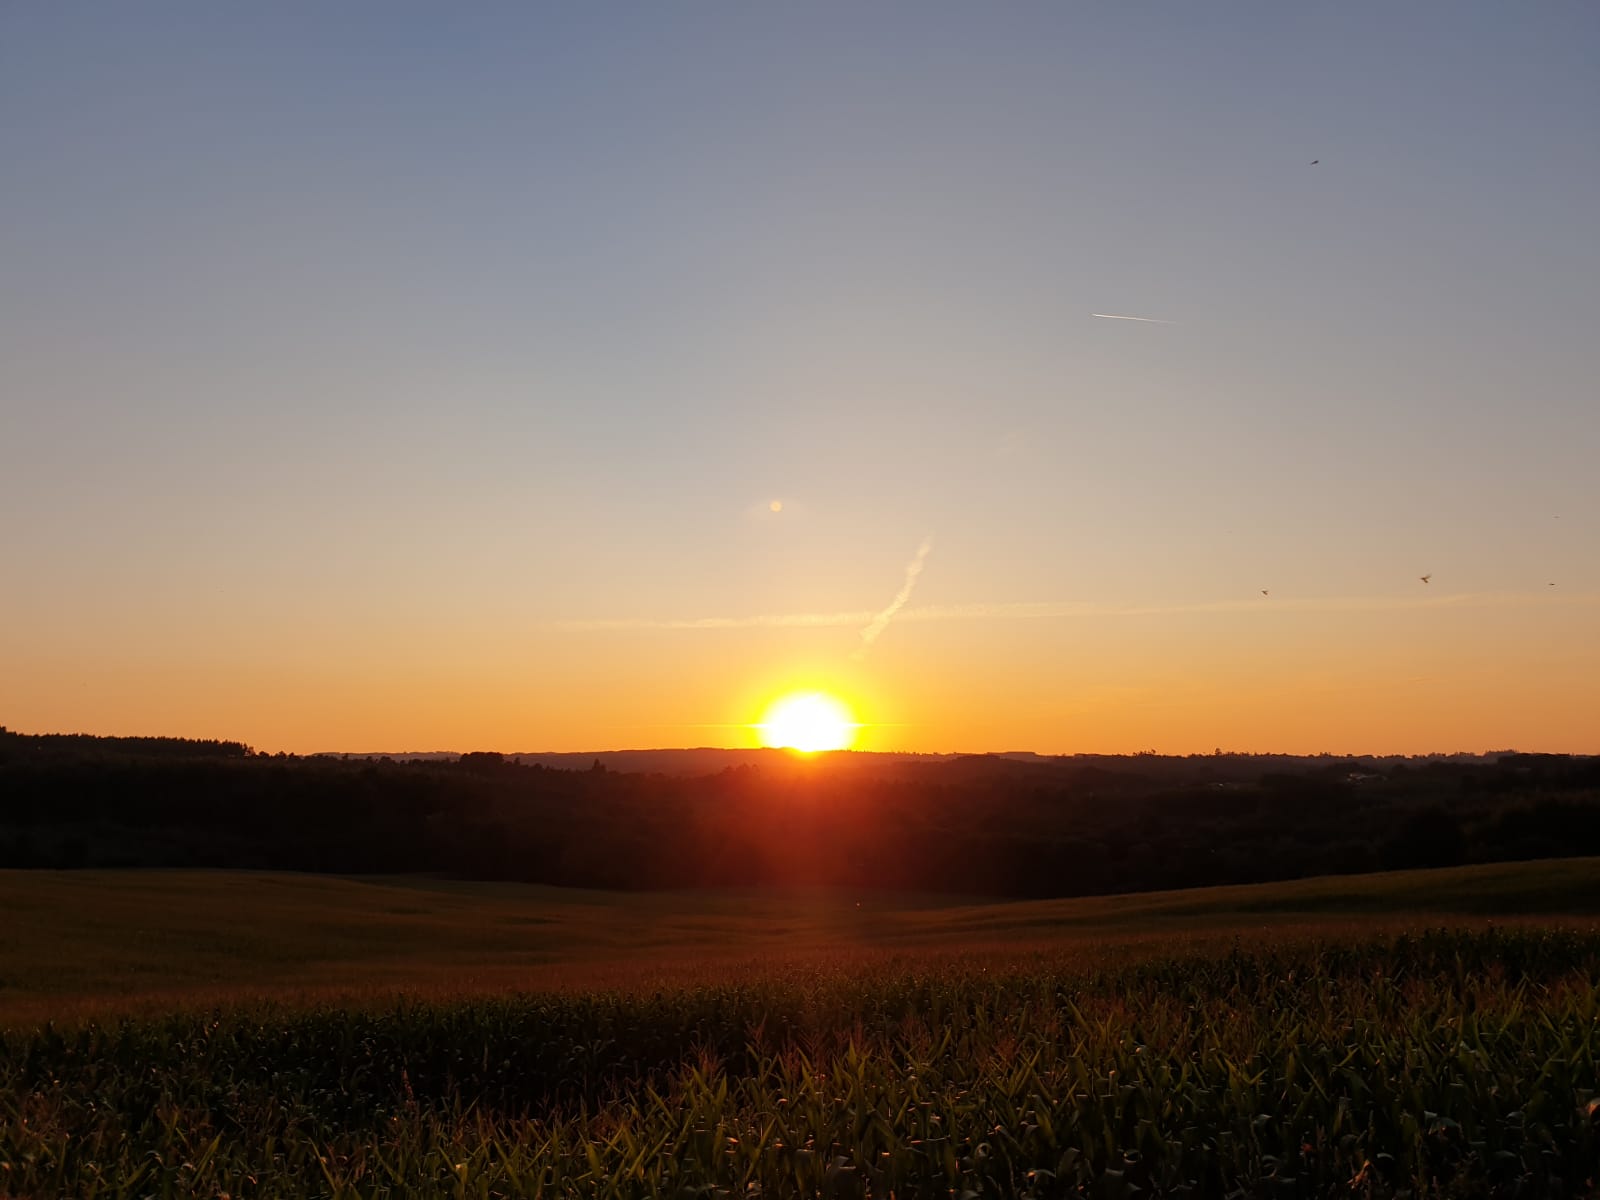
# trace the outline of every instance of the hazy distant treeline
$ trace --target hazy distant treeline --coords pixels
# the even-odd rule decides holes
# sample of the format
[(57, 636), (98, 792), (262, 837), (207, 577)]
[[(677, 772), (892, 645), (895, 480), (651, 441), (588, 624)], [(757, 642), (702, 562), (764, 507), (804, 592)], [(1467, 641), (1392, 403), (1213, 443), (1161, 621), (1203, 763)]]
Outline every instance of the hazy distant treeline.
[(39, 757), (82, 755), (95, 756), (118, 755), (170, 758), (242, 758), (252, 755), (250, 747), (240, 742), (209, 739), (192, 739), (169, 737), (115, 737), (80, 734), (20, 734), (0, 726), (0, 753), (12, 757), (23, 754)]
[(254, 755), (239, 744), (155, 739), (37, 738), (0, 731), (0, 867), (199, 866), (360, 873), (419, 872), (609, 888), (819, 884), (1024, 896), (1055, 896), (1280, 879), (1314, 874), (1600, 853), (1600, 758), (1533, 755), (1416, 764), (1323, 758), (1258, 760), (1239, 755), (1073, 759), (956, 758), (942, 761), (780, 758), (700, 776), (553, 769), (486, 754), (410, 762)]

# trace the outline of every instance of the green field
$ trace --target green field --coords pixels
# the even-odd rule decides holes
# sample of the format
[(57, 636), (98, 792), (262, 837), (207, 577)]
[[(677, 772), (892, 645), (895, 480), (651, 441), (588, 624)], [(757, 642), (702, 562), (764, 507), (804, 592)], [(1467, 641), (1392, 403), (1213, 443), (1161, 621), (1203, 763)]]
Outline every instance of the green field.
[(1152, 942), (1225, 939), (1258, 931), (1386, 929), (1476, 918), (1589, 917), (1600, 912), (1600, 859), (1576, 859), (1293, 881), (1285, 883), (1052, 901), (992, 903), (951, 897), (839, 892), (617, 893), (409, 878), (355, 878), (219, 871), (0, 872), (0, 1023), (253, 998), (287, 999), (389, 993), (449, 994), (699, 979), (713, 962), (734, 973), (755, 963), (1084, 949), (1109, 952)]
[(1570, 860), (1111, 898), (1004, 904), (839, 893), (628, 895), (440, 882), (194, 872), (0, 874), (0, 1005), (0, 1196), (151, 1197), (761, 1197), (1512, 1196), (1594, 1195), (1600, 1172), (1600, 861)]
[(358, 879), (271, 873), (196, 871), (0, 872), (0, 1024), (260, 997), (317, 998), (362, 993), (455, 994), (699, 979), (713, 962), (731, 973), (774, 961), (899, 959), (910, 956), (1074, 950), (1119, 953), (1153, 942), (1227, 939), (1260, 931), (1386, 929), (1473, 918), (1588, 917), (1600, 912), (1600, 859), (1576, 859), (1293, 881), (1277, 884), (1039, 902), (988, 903), (949, 897), (826, 892), (750, 893), (620, 893), (418, 879)]

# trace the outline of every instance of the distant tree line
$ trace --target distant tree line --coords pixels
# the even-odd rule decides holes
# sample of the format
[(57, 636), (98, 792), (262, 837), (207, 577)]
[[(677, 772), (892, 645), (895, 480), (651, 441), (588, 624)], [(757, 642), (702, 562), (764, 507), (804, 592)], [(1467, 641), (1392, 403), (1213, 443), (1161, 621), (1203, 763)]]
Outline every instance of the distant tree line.
[(79, 734), (19, 734), (0, 725), (0, 754), (17, 755), (27, 753), (37, 756), (58, 756), (81, 755), (97, 756), (122, 754), (148, 758), (244, 758), (254, 753), (250, 747), (240, 742), (211, 739), (192, 739), (168, 737), (120, 737)]
[(1036, 897), (1160, 889), (1472, 862), (1600, 854), (1600, 758), (1509, 754), (1490, 760), (1405, 761), (1232, 756), (1025, 759), (977, 756), (935, 762), (786, 758), (694, 776), (555, 769), (482, 753), (422, 761), (259, 755), (234, 742), (27, 736), (0, 730), (0, 867), (54, 868), (168, 866), (276, 869), (346, 873), (426, 873), (590, 887), (643, 889), (806, 884)]

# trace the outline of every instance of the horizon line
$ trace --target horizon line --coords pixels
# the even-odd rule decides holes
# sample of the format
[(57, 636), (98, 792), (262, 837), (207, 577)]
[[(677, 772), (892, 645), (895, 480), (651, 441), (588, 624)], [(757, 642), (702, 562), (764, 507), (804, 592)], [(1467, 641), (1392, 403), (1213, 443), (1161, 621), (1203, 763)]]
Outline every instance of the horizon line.
[(1363, 760), (1397, 760), (1467, 758), (1483, 759), (1528, 755), (1594, 759), (1600, 754), (1576, 750), (1528, 750), (1512, 747), (1478, 750), (1439, 750), (1404, 752), (1342, 751), (1231, 750), (1179, 751), (1174, 750), (1112, 751), (1081, 750), (1053, 752), (1020, 749), (996, 750), (874, 750), (851, 747), (804, 752), (788, 747), (760, 746), (751, 747), (699, 745), (695, 746), (640, 746), (606, 750), (542, 751), (460, 751), (456, 750), (357, 752), (342, 751), (288, 752), (291, 757), (307, 758), (398, 759), (496, 753), (507, 759), (534, 758), (598, 758), (610, 755), (687, 754), (780, 755), (812, 760), (831, 755), (848, 755), (906, 759), (1017, 758), (1059, 760), (1083, 758), (1112, 759), (1167, 758), (1245, 758)]

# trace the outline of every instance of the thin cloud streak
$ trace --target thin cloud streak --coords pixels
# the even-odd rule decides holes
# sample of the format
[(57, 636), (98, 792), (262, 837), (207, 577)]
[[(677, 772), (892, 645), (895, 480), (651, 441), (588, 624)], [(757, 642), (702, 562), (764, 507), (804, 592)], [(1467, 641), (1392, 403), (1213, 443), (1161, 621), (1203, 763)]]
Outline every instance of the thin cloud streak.
[[(906, 607), (902, 599), (881, 612), (786, 613), (676, 619), (633, 618), (557, 621), (544, 627), (554, 632), (593, 632), (731, 630), (769, 628), (835, 628), (867, 625), (862, 636), (882, 619), (916, 623), (987, 619), (1012, 620), (1215, 614), (1258, 612), (1263, 614), (1300, 613), (1397, 612), (1460, 608), (1474, 609), (1545, 606), (1583, 607), (1600, 605), (1600, 593), (1552, 595), (1545, 592), (1448, 594), (1413, 598), (1375, 596), (1242, 599), (1183, 605), (1138, 605), (1124, 606), (1056, 601), (984, 603)], [(908, 566), (908, 586), (916, 579)], [(920, 570), (922, 555), (911, 564)]]
[(869, 610), (825, 613), (790, 613), (669, 619), (634, 618), (565, 620), (551, 623), (546, 627), (558, 632), (589, 632), (667, 630), (712, 630), (768, 628), (831, 628), (857, 626), (872, 619), (875, 614)]
[(1169, 325), (1177, 325), (1176, 321), (1129, 315), (1098, 313), (1092, 313), (1091, 316), (1097, 318)]
[(917, 579), (932, 548), (932, 536), (924, 538), (911, 562), (907, 565), (903, 585), (889, 605), (875, 615), (860, 633), (861, 644), (852, 656), (856, 661), (864, 658), (874, 643), (891, 621), (904, 607), (909, 600)]

